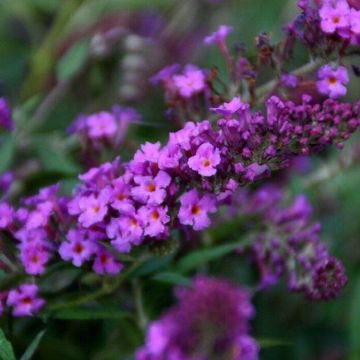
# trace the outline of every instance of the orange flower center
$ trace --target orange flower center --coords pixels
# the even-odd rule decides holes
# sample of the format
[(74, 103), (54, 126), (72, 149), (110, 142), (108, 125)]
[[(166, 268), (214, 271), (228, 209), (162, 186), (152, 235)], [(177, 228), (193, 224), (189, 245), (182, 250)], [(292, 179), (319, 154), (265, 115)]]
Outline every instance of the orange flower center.
[(117, 198), (120, 202), (121, 201), (125, 199), (125, 195), (123, 193), (119, 193), (117, 196)]
[(31, 262), (34, 263), (38, 263), (39, 259), (37, 255), (33, 255), (31, 258)]
[(77, 243), (74, 247), (74, 252), (78, 254), (81, 254), (83, 252), (84, 248), (82, 245), (83, 244)]
[(160, 216), (158, 212), (158, 210), (157, 212), (156, 210), (152, 212), (151, 217), (153, 220), (158, 220)]
[(30, 297), (26, 297), (22, 299), (22, 303), (25, 305), (30, 305), (32, 303), (32, 299)]
[(334, 16), (333, 19), (333, 23), (338, 24), (340, 21), (340, 17), (338, 16)]
[(201, 212), (201, 208), (197, 205), (193, 205), (192, 210), (191, 208), (191, 213), (194, 215), (199, 215)]
[(147, 186), (147, 190), (150, 192), (154, 192), (156, 189), (156, 188), (155, 184), (152, 183)]
[(138, 224), (137, 220), (135, 219), (131, 219), (130, 223), (131, 227), (136, 227)]
[(104, 265), (107, 264), (108, 261), (108, 257), (106, 255), (102, 255), (100, 258), (101, 265), (102, 264)]
[(337, 83), (337, 79), (335, 77), (331, 76), (332, 77), (329, 77), (328, 81), (330, 85), (333, 85)]
[(205, 160), (203, 163), (203, 164), (205, 167), (209, 167), (211, 164), (210, 160)]

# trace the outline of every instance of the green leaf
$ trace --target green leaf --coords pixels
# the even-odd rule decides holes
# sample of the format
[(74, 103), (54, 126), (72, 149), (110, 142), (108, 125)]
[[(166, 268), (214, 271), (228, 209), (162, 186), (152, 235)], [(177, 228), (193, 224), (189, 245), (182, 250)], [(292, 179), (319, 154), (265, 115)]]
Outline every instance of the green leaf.
[(78, 174), (81, 170), (80, 166), (73, 161), (62, 149), (55, 149), (53, 145), (44, 137), (38, 137), (35, 142), (37, 153), (46, 171), (54, 171), (66, 175), (73, 175)]
[(15, 150), (13, 138), (11, 135), (5, 135), (0, 141), (0, 152), (1, 156), (0, 159), (0, 174), (1, 174), (8, 169), (12, 161)]
[(31, 360), (37, 349), (45, 333), (45, 330), (43, 330), (39, 332), (31, 343), (26, 350), (20, 359), (21, 360)]
[(152, 279), (161, 282), (178, 285), (183, 285), (187, 286), (190, 285), (191, 281), (190, 279), (178, 273), (174, 272), (160, 272), (152, 277)]
[(293, 346), (295, 345), (291, 342), (284, 340), (279, 339), (263, 338), (258, 338), (257, 341), (261, 349), (268, 348), (286, 346)]
[(357, 282), (354, 288), (352, 297), (352, 301), (350, 309), (349, 331), (350, 343), (350, 348), (351, 350), (349, 359), (356, 360), (360, 358), (360, 278), (358, 274)]
[(7, 340), (4, 333), (0, 327), (0, 360), (16, 360), (11, 343)]
[(82, 41), (73, 45), (61, 59), (58, 64), (56, 69), (57, 77), (59, 81), (63, 81), (71, 78), (79, 72), (83, 66), (85, 62), (89, 52), (89, 46), (88, 41)]
[(22, 273), (10, 273), (5, 276), (1, 276), (0, 283), (0, 291), (7, 290), (13, 287), (16, 287), (19, 283), (23, 282), (27, 275)]
[(245, 243), (243, 242), (235, 242), (237, 243), (232, 243), (212, 248), (209, 248), (193, 252), (188, 255), (184, 257), (178, 262), (177, 267), (180, 272), (186, 272), (195, 268), (210, 261), (214, 260), (223, 256), (237, 249)]
[(169, 255), (161, 258), (153, 258), (149, 260), (146, 261), (133, 272), (131, 276), (133, 277), (144, 276), (154, 273), (164, 268), (169, 264), (172, 259), (173, 256)]
[(127, 312), (120, 310), (116, 308), (98, 307), (90, 308), (92, 307), (73, 307), (71, 308), (61, 309), (50, 315), (52, 318), (64, 320), (91, 320), (114, 319), (119, 319), (128, 318), (132, 316)]

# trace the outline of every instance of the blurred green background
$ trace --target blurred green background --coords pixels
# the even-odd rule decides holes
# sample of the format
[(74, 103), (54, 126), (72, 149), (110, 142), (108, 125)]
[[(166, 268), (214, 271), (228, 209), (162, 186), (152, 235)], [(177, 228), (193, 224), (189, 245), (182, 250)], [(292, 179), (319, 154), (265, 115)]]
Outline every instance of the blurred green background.
[[(164, 66), (175, 62), (194, 63), (209, 67), (216, 65), (224, 73), (222, 61), (216, 50), (200, 46), (203, 36), (213, 31), (221, 24), (230, 24), (236, 29), (230, 41), (246, 44), (251, 54), (256, 34), (263, 31), (271, 33), (274, 41), (281, 39), (282, 27), (296, 14), (296, 0), (235, 0), (231, 1), (179, 0), (0, 0), (0, 95), (8, 97), (14, 109), (14, 118), (19, 127), (31, 130), (31, 139), (19, 137), (9, 159), (0, 161), (1, 169), (31, 163), (36, 165), (35, 170), (22, 185), (20, 194), (30, 194), (43, 185), (62, 180), (65, 192), (70, 192), (77, 181), (77, 174), (83, 169), (76, 158), (76, 149), (66, 135), (66, 129), (79, 113), (106, 109), (115, 103), (134, 106), (143, 115), (146, 125), (131, 127), (128, 138), (133, 148), (145, 140), (164, 139), (169, 130), (175, 128), (164, 116), (165, 109), (161, 92), (148, 86), (148, 78)], [(315, 209), (315, 215), (323, 224), (323, 237), (332, 250), (345, 264), (350, 283), (340, 299), (327, 303), (312, 303), (288, 292), (284, 283), (254, 297), (257, 313), (254, 325), (254, 335), (261, 339), (272, 339), (261, 353), (261, 360), (360, 360), (360, 250), (359, 243), (360, 221), (360, 171), (356, 161), (348, 168), (342, 165), (350, 155), (359, 150), (356, 146), (356, 136), (343, 150), (343, 162), (339, 164), (337, 151), (331, 151), (312, 160), (311, 173), (297, 176), (291, 180), (290, 193), (307, 192)], [(47, 324), (47, 331), (34, 358), (44, 360), (89, 360), (130, 359), (134, 349), (142, 343), (143, 334), (127, 319), (82, 321), (52, 320)], [(156, 318), (164, 307), (172, 303), (171, 285), (156, 282), (144, 275), (145, 291), (143, 300), (151, 318)], [(12, 340), (17, 355), (21, 353), (43, 327), (42, 320), (16, 320), (11, 324), (2, 324), (12, 328)], [(246, 284), (249, 279), (247, 264), (242, 263), (236, 255), (227, 257), (226, 264), (210, 263), (210, 273), (230, 274), (238, 282)], [(335, 171), (323, 181), (310, 181), (320, 169)], [(294, 66), (307, 60), (307, 55), (299, 49)], [(359, 96), (359, 82), (354, 79), (352, 93)], [(131, 155), (130, 147), (120, 152), (125, 159)], [(241, 234), (235, 233), (229, 241), (238, 240)], [(126, 295), (128, 289), (124, 289), (124, 302), (128, 301)]]

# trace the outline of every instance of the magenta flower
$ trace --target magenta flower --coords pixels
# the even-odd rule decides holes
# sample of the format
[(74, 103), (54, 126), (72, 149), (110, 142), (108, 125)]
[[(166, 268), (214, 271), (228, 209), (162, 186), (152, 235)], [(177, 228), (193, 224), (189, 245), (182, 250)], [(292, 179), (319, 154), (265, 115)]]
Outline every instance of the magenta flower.
[(96, 248), (95, 244), (90, 234), (83, 230), (79, 230), (71, 229), (67, 235), (67, 241), (62, 242), (58, 250), (61, 258), (67, 261), (71, 261), (74, 266), (80, 267), (85, 261), (89, 260), (91, 256), (96, 252)]
[(216, 32), (206, 37), (205, 36), (204, 42), (207, 46), (208, 45), (216, 43), (218, 44), (222, 44), (228, 36), (233, 30), (233, 28), (229, 26), (223, 25), (221, 25)]
[(98, 274), (109, 274), (113, 275), (117, 274), (122, 270), (123, 266), (123, 265), (118, 262), (113, 255), (112, 255), (102, 247), (99, 247), (93, 264), (93, 270)]
[(141, 218), (134, 209), (132, 211), (124, 215), (119, 218), (112, 219), (109, 225), (107, 226), (106, 231), (109, 238), (112, 239), (111, 244), (120, 252), (129, 252), (133, 245), (138, 245), (142, 242), (143, 234), (143, 223)]
[(143, 203), (146, 203), (150, 205), (160, 205), (164, 200), (166, 196), (166, 189), (169, 185), (171, 181), (171, 177), (164, 171), (159, 171), (156, 177), (148, 176), (135, 176), (134, 179), (135, 183), (139, 186), (132, 187), (131, 193), (135, 199)]
[(6, 202), (2, 202), (1, 204), (0, 202), (0, 229), (4, 229), (6, 228), (13, 222), (14, 218), (14, 211), (12, 207), (7, 203)]
[(210, 110), (221, 115), (222, 115), (227, 118), (230, 117), (242, 108), (244, 104), (241, 100), (240, 97), (234, 97), (230, 102), (226, 103), (223, 104), (218, 107), (214, 108), (210, 108)]
[(31, 316), (37, 313), (41, 309), (45, 302), (42, 298), (37, 297), (38, 293), (38, 286), (34, 284), (23, 284), (18, 288), (10, 291), (8, 295), (7, 301), (7, 305), (13, 307), (13, 315), (21, 317), (22, 316)]
[(13, 121), (12, 121), (10, 108), (5, 98), (1, 97), (0, 98), (0, 128), (3, 128), (7, 130), (12, 130), (13, 128)]
[(193, 65), (187, 65), (182, 75), (175, 75), (173, 78), (175, 86), (181, 96), (185, 98), (189, 98), (205, 89), (205, 76), (202, 70), (197, 67)]
[(341, 97), (345, 95), (347, 91), (347, 89), (345, 85), (349, 82), (349, 78), (347, 70), (344, 66), (340, 66), (335, 69), (328, 64), (321, 67), (318, 73), (319, 81), (318, 79), (317, 86), (319, 92), (323, 94), (335, 99)]
[(111, 137), (116, 133), (117, 127), (116, 120), (114, 116), (110, 113), (103, 111), (98, 113), (94, 114), (88, 116), (86, 121), (88, 128), (90, 138), (95, 139)]
[(321, 29), (326, 33), (333, 33), (338, 30), (344, 29), (350, 26), (350, 8), (346, 0), (339, 0), (334, 2), (326, 1), (320, 9), (319, 13), (321, 20)]
[(153, 237), (160, 235), (166, 232), (167, 228), (165, 225), (170, 221), (170, 217), (167, 213), (167, 207), (148, 207), (144, 206), (139, 209), (139, 214), (144, 224), (144, 234)]
[(212, 176), (216, 174), (216, 167), (221, 163), (220, 151), (209, 143), (203, 143), (197, 150), (196, 154), (188, 159), (188, 163), (189, 167), (193, 170), (198, 172), (200, 175), (208, 177), (208, 176)]
[(79, 217), (79, 221), (83, 227), (89, 227), (94, 224), (102, 221), (107, 213), (108, 209), (107, 205), (109, 201), (110, 195), (110, 190), (106, 189), (107, 190), (102, 192), (97, 196), (92, 194), (88, 196), (83, 196), (79, 198), (78, 203), (78, 207), (81, 213)]
[(52, 202), (48, 201), (44, 201), (46, 202), (39, 203), (36, 207), (36, 209), (29, 213), (26, 224), (26, 229), (33, 229), (38, 228), (47, 224), (51, 215), (53, 211), (53, 206)]
[(192, 225), (194, 230), (202, 230), (208, 227), (211, 222), (208, 216), (208, 213), (212, 213), (216, 211), (216, 200), (212, 195), (208, 194), (203, 195), (200, 199), (198, 192), (194, 189), (187, 192), (180, 197), (180, 204), (181, 204), (178, 215), (179, 220), (181, 224), (186, 225)]
[(25, 269), (26, 273), (33, 275), (38, 275), (42, 274), (45, 270), (45, 266), (49, 260), (50, 256), (48, 251), (46, 250), (44, 242), (38, 241), (33, 241), (31, 242), (26, 242), (20, 246), (20, 259)]
[(10, 188), (15, 179), (15, 175), (14, 173), (10, 171), (7, 171), (1, 175), (0, 178), (0, 191), (6, 193)]
[(350, 20), (351, 32), (358, 35), (360, 34), (360, 10), (351, 9), (350, 14)]
[(133, 203), (131, 199), (131, 193), (130, 195), (131, 186), (127, 183), (123, 177), (120, 177), (113, 181), (113, 189), (111, 193), (110, 199), (111, 207), (121, 212), (127, 212), (131, 211), (133, 207)]

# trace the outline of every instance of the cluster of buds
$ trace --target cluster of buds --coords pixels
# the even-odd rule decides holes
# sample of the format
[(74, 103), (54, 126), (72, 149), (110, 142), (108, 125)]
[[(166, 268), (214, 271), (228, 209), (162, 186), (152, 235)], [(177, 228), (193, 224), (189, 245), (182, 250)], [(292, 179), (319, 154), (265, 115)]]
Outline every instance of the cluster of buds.
[(278, 282), (282, 276), (287, 275), (289, 290), (304, 293), (307, 298), (314, 300), (328, 300), (338, 296), (347, 282), (344, 268), (342, 264), (330, 255), (325, 245), (320, 238), (321, 224), (311, 221), (312, 209), (304, 195), (299, 195), (290, 206), (286, 207), (281, 205), (284, 199), (284, 194), (281, 189), (272, 185), (266, 185), (253, 192), (241, 191), (230, 209), (233, 214), (238, 214), (239, 207), (243, 215), (256, 217), (262, 225), (259, 230), (252, 234), (254, 238), (249, 248), (245, 248), (240, 251), (250, 251), (260, 275), (259, 289), (264, 289)]

